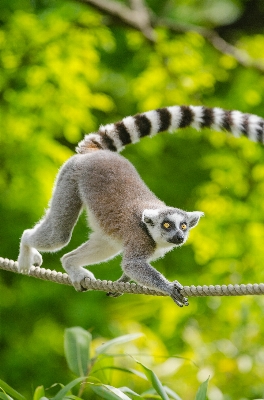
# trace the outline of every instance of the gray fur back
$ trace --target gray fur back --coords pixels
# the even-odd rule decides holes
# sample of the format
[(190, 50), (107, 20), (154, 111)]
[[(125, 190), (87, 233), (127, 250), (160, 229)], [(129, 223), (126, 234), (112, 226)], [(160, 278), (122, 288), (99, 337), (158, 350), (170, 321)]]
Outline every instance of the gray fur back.
[[(165, 204), (155, 196), (145, 184), (134, 167), (130, 162), (120, 155), (109, 151), (102, 151), (98, 150), (84, 155), (75, 156), (75, 169), (78, 175), (77, 178), (80, 197), (83, 203), (94, 217), (104, 231), (110, 235), (121, 238), (126, 236), (132, 229), (132, 225), (136, 219), (140, 224), (142, 212), (146, 208), (156, 208), (165, 207)], [(91, 226), (93, 221), (90, 221)]]

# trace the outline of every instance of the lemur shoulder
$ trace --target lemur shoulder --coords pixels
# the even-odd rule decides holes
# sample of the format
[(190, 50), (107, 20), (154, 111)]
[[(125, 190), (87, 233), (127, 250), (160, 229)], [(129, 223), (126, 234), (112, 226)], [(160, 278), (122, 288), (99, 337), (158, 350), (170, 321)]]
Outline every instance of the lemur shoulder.
[[(251, 140), (263, 143), (263, 134), (264, 120), (257, 116), (236, 111), (228, 111), (218, 108), (209, 108), (201, 106), (171, 106), (127, 117), (119, 122), (100, 127), (99, 132), (89, 134), (78, 144), (77, 153), (62, 166), (57, 177), (49, 207), (44, 216), (35, 227), (24, 231), (21, 239), (18, 266), (20, 272), (28, 274), (32, 264), (42, 265), (42, 258), (39, 252), (53, 252), (65, 246), (70, 240), (72, 231), (82, 209), (87, 208), (89, 224), (92, 230), (89, 240), (74, 250), (64, 255), (61, 260), (64, 268), (68, 273), (76, 290), (83, 291), (82, 281), (86, 277), (95, 279), (93, 274), (83, 267), (109, 260), (122, 252), (123, 256), (122, 267), (123, 273), (119, 281), (125, 282), (133, 280), (140, 284), (167, 293), (179, 306), (188, 305), (188, 301), (181, 293), (182, 285), (177, 281), (171, 282), (149, 264), (174, 248), (180, 246), (186, 242), (190, 230), (197, 225), (203, 213), (199, 211), (187, 212), (177, 208), (168, 206), (154, 195), (144, 183), (130, 162), (117, 153), (125, 146), (138, 141), (145, 136), (151, 136), (163, 131), (192, 126), (197, 129), (207, 127), (217, 130), (227, 130), (236, 136), (245, 135)], [(112, 297), (120, 293), (110, 293)]]

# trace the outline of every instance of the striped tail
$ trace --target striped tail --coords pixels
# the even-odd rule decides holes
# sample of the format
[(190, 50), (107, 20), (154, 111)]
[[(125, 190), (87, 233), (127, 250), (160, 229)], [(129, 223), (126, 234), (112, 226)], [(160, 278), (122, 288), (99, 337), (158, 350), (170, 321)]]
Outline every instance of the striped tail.
[(95, 149), (104, 149), (112, 151), (121, 151), (127, 145), (131, 143), (135, 143), (145, 136), (152, 136), (160, 132), (167, 131), (173, 131), (179, 128), (183, 128), (191, 126), (198, 130), (205, 127), (220, 131), (228, 131), (237, 137), (244, 135), (253, 141), (263, 143), (264, 141), (264, 119), (255, 115), (242, 113), (238, 111), (229, 111), (218, 108), (209, 108), (202, 106), (171, 106), (127, 117), (119, 122), (101, 126), (98, 132), (89, 134), (77, 145), (76, 152), (82, 154)]

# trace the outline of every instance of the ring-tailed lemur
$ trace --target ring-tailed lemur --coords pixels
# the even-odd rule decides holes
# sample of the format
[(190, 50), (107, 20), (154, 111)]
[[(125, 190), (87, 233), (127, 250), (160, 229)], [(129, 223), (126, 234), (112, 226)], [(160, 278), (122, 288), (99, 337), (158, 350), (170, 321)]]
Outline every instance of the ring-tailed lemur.
[[(251, 140), (263, 143), (263, 132), (264, 120), (257, 116), (234, 111), (228, 111), (218, 108), (208, 108), (200, 106), (173, 106), (143, 113), (125, 118), (120, 122), (103, 126), (97, 132), (85, 136), (76, 149), (78, 154), (70, 158), (62, 167), (56, 180), (52, 198), (45, 216), (34, 228), (24, 231), (21, 241), (18, 262), (20, 272), (28, 273), (32, 264), (42, 265), (42, 258), (38, 251), (51, 252), (60, 249), (69, 242), (73, 228), (83, 207), (87, 208), (90, 227), (92, 231), (89, 240), (73, 251), (62, 256), (62, 265), (69, 275), (75, 288), (79, 291), (83, 290), (82, 281), (85, 277), (94, 278), (93, 274), (82, 267), (108, 260), (123, 251), (122, 275), (119, 281), (126, 282), (132, 279), (140, 284), (169, 294), (179, 306), (188, 305), (188, 301), (181, 293), (182, 286), (178, 281), (170, 282), (148, 263), (162, 256), (168, 251), (185, 243), (190, 229), (196, 226), (203, 213), (198, 211), (186, 212), (177, 208), (167, 206), (148, 189), (130, 162), (115, 152), (120, 151), (125, 145), (136, 142), (144, 136), (151, 136), (159, 132), (192, 126), (197, 129), (208, 127), (217, 130), (228, 130), (236, 136), (247, 135)], [(111, 296), (116, 296), (120, 293), (110, 293)]]

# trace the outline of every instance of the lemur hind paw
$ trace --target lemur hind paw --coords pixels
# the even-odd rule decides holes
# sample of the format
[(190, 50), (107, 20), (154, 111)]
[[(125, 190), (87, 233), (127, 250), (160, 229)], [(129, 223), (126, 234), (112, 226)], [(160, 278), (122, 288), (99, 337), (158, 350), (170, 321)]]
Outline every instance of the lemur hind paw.
[(33, 265), (41, 267), (42, 263), (42, 257), (40, 253), (35, 249), (33, 248), (26, 247), (23, 249), (22, 247), (18, 259), (18, 271), (23, 274), (29, 274), (31, 266)]
[(88, 270), (81, 267), (73, 269), (66, 269), (69, 275), (73, 285), (76, 290), (76, 291), (83, 292), (88, 290), (84, 285), (83, 287), (84, 280), (85, 278), (96, 279), (92, 273)]
[(113, 297), (114, 298), (119, 297), (123, 295), (123, 293), (117, 292), (109, 292), (105, 294), (109, 297)]
[(171, 295), (170, 295), (173, 300), (179, 307), (188, 306), (189, 304), (188, 299), (181, 294), (181, 289), (182, 291), (183, 287), (179, 282), (175, 280), (173, 283), (173, 289)]

